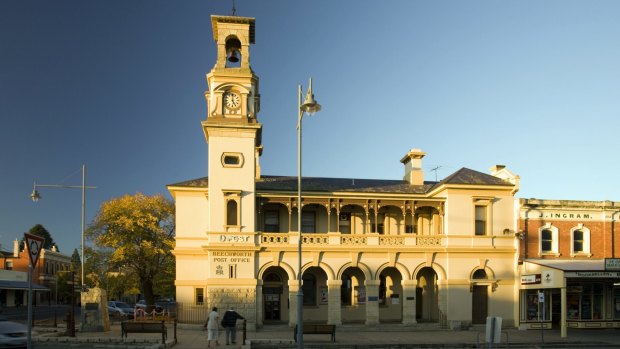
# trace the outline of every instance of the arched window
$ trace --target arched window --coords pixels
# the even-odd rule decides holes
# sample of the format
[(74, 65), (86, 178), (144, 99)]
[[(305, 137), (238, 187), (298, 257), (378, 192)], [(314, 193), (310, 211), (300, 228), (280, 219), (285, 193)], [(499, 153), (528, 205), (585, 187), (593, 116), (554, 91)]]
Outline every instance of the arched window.
[(559, 250), (558, 245), (559, 245), (558, 238), (558, 228), (551, 225), (551, 223), (547, 223), (546, 225), (542, 227), (539, 231), (539, 242), (540, 254), (558, 254)]
[(475, 271), (472, 277), (474, 278), (472, 279), (487, 279), (487, 275), (484, 269), (479, 269)]
[(571, 256), (580, 255), (586, 255), (590, 256), (590, 230), (582, 224), (580, 224), (571, 230)]
[(234, 200), (229, 200), (227, 203), (227, 223), (225, 223), (229, 226), (234, 226), (238, 225), (237, 215), (238, 211), (237, 206), (238, 208), (237, 202)]

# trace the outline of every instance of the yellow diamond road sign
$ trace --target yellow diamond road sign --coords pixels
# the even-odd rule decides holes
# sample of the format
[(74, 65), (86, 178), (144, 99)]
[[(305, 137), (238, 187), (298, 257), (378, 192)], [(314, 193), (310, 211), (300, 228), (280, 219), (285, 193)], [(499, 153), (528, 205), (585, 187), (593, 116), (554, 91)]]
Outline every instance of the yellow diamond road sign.
[(32, 267), (35, 267), (44, 245), (45, 239), (41, 237), (32, 234), (24, 233), (25, 242), (26, 244)]

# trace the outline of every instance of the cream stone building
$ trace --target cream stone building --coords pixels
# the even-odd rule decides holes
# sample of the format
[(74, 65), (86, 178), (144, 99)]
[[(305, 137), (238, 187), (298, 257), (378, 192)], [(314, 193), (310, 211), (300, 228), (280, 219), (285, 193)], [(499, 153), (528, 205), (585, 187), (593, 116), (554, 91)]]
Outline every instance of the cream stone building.
[(413, 148), (402, 157), (404, 178), (392, 180), (376, 180), (360, 178), (302, 178), (303, 197), (300, 204), (297, 198), (297, 177), (262, 175), (260, 170), (261, 138), (259, 79), (250, 66), (250, 45), (254, 43), (255, 19), (235, 16), (212, 16), (213, 33), (217, 48), (216, 64), (208, 75), (207, 116), (202, 125), (208, 145), (208, 176), (167, 186), (176, 201), (176, 295), (182, 310), (184, 305), (234, 307), (247, 319), (250, 328), (275, 323), (295, 325), (298, 284), (298, 236), (297, 215), (301, 206), (303, 303), (304, 321), (334, 324), (351, 323), (401, 323), (406, 325), (427, 322), (456, 327), (485, 322), (486, 316), (502, 316), (505, 327), (514, 325), (519, 286), (515, 281), (518, 243), (514, 233), (516, 221), (514, 196), (519, 187), (519, 178), (503, 166), (493, 166), (489, 174), (463, 168), (440, 181), (425, 181), (421, 163), (426, 153)]

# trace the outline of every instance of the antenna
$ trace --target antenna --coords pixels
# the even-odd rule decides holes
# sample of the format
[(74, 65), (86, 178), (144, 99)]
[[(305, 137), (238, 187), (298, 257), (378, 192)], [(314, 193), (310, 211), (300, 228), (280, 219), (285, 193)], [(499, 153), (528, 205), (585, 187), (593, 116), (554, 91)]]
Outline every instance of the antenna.
[(236, 14), (235, 0), (233, 0), (232, 15), (233, 16), (237, 15)]
[(431, 169), (431, 171), (435, 172), (435, 181), (437, 181), (437, 173), (440, 168), (442, 168), (442, 166), (440, 165), (438, 166), (434, 167), (436, 168)]

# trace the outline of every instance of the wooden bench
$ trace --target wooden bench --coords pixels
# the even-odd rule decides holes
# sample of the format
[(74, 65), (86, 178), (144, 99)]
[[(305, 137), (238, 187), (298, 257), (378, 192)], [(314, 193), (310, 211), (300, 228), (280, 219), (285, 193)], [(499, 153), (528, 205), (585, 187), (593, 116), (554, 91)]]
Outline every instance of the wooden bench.
[[(327, 324), (303, 324), (303, 334), (331, 334), (331, 341), (335, 343), (335, 334), (336, 326)], [(294, 340), (297, 341), (297, 324), (294, 329)]]
[(166, 345), (165, 344), (167, 336), (167, 328), (164, 321), (122, 321), (121, 324), (121, 338), (127, 338), (127, 333), (162, 333), (162, 344)]

